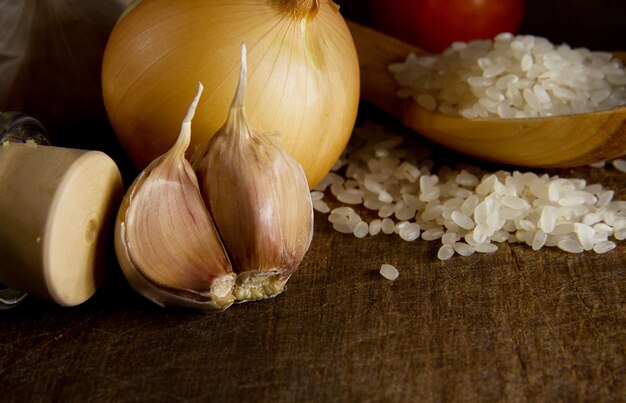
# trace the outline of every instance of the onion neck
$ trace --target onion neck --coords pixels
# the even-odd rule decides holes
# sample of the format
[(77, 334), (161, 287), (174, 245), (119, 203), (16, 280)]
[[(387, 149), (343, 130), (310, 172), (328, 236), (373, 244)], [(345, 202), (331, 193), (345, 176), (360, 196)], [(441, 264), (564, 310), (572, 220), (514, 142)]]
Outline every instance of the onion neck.
[[(310, 19), (314, 18), (317, 14), (321, 5), (321, 1), (329, 1), (327, 0), (274, 0), (278, 7), (285, 13), (293, 16), (294, 18), (299, 20), (304, 19)], [(330, 0), (329, 3), (333, 3)]]

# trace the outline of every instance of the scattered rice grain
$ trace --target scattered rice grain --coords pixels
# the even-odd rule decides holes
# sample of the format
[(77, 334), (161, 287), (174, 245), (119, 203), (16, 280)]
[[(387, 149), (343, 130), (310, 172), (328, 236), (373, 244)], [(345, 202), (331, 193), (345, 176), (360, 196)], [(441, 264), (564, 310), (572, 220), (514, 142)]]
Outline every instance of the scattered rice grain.
[(451, 215), (451, 218), (455, 224), (456, 224), (460, 227), (466, 230), (470, 230), (474, 228), (475, 224), (471, 218), (461, 212), (457, 211), (453, 211)]
[(446, 232), (441, 238), (443, 244), (453, 245), (456, 242), (460, 239), (459, 235), (455, 232)]
[(355, 225), (355, 226), (353, 230), (353, 233), (356, 238), (363, 238), (369, 234), (369, 226), (367, 222), (362, 221)]
[(427, 241), (433, 241), (441, 238), (445, 233), (444, 229), (441, 227), (436, 227), (438, 228), (433, 228), (427, 229), (421, 234), (422, 238), (423, 239)]
[(584, 249), (582, 245), (577, 241), (569, 238), (565, 238), (557, 242), (557, 247), (562, 250), (571, 253), (580, 253), (584, 251)]
[(409, 242), (418, 239), (420, 235), (420, 228), (419, 224), (413, 223), (408, 223), (401, 228), (400, 229), (398, 235), (404, 240)]
[(601, 241), (595, 244), (593, 248), (594, 252), (599, 253), (599, 254), (608, 252), (612, 250), (617, 246), (614, 242), (606, 240), (607, 241)]
[(393, 266), (389, 264), (382, 264), (379, 271), (382, 276), (388, 280), (392, 281), (396, 280), (399, 276), (399, 271)]
[(439, 249), (437, 255), (438, 259), (443, 260), (447, 260), (451, 258), (454, 254), (455, 252), (453, 246), (449, 244), (443, 244)]
[(462, 256), (468, 256), (474, 253), (475, 251), (474, 247), (473, 247), (466, 243), (462, 242), (456, 242), (452, 245), (454, 250), (457, 254), (458, 254)]
[(319, 212), (325, 214), (330, 212), (330, 208), (326, 202), (320, 199), (321, 200), (314, 200), (312, 203), (314, 209)]
[(374, 236), (380, 233), (382, 229), (382, 220), (378, 219), (373, 219), (375, 220), (370, 221), (368, 228), (370, 236)]
[[(311, 193), (315, 211), (326, 213), (335, 230), (361, 238), (380, 234), (397, 234), (401, 240), (412, 242), (418, 239), (441, 242), (437, 257), (443, 261), (455, 255), (466, 256), (475, 252), (490, 253), (498, 250), (497, 242), (523, 242), (536, 251), (545, 247), (557, 247), (566, 252), (579, 253), (588, 250), (605, 253), (616, 247), (614, 241), (626, 239), (626, 200), (613, 200), (615, 193), (599, 184), (588, 184), (584, 179), (568, 178), (528, 172), (507, 172), (477, 173), (474, 167), (456, 170), (450, 167), (439, 167), (436, 175), (433, 171), (433, 161), (428, 159), (428, 152), (422, 149), (414, 150), (394, 136), (390, 141), (382, 140), (369, 130), (356, 129), (365, 135), (363, 147), (349, 150), (341, 159), (346, 170), (342, 177), (339, 171), (329, 173)], [(334, 201), (325, 199), (325, 194), (335, 195)], [(612, 164), (617, 168), (621, 162)]]
[(392, 219), (386, 218), (382, 220), (381, 228), (383, 233), (386, 234), (394, 234), (395, 224)]
[(612, 166), (613, 164), (614, 168), (621, 172), (622, 172), (626, 173), (626, 159), (616, 159), (612, 161)]

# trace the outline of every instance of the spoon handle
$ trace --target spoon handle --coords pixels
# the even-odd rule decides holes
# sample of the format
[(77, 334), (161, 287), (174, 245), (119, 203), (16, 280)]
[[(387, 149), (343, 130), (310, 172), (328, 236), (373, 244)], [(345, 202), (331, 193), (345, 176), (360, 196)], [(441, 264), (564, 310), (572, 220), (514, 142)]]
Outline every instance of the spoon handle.
[(410, 53), (425, 53), (419, 49), (406, 43), (354, 22), (348, 21), (348, 26), (353, 36), (359, 60), (361, 77), (361, 98), (398, 118), (402, 119), (403, 101), (396, 96), (397, 85), (393, 76), (388, 70), (389, 64), (404, 61)]

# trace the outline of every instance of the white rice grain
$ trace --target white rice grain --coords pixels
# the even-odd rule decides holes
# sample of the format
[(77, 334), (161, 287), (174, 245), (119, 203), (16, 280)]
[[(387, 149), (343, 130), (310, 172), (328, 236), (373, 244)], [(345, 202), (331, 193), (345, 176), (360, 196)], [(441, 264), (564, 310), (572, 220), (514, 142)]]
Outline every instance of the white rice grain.
[(551, 233), (555, 228), (557, 220), (556, 208), (549, 206), (545, 206), (541, 211), (540, 219), (538, 223), (538, 228), (539, 228), (546, 233)]
[(452, 245), (454, 250), (457, 254), (458, 254), (462, 256), (468, 256), (474, 253), (475, 251), (474, 247), (471, 246), (466, 243), (462, 242), (456, 242)]
[(466, 230), (470, 230), (474, 228), (475, 224), (471, 218), (459, 211), (455, 211), (451, 213), (451, 218), (455, 224), (456, 224), (460, 227)]
[(354, 226), (353, 233), (356, 238), (363, 238), (369, 234), (369, 224), (363, 221), (360, 221), (359, 223)]
[(331, 172), (311, 194), (315, 211), (328, 215), (328, 220), (336, 231), (362, 238), (382, 233), (396, 236), (405, 241), (412, 242), (421, 238), (425, 241), (439, 241), (438, 259), (447, 260), (456, 254), (466, 256), (476, 252), (489, 253), (497, 251), (499, 242), (524, 243), (536, 251), (546, 247), (557, 247), (566, 252), (579, 253), (592, 250), (596, 253), (605, 253), (616, 247), (616, 241), (626, 239), (626, 200), (614, 200), (615, 192), (597, 184), (589, 184), (583, 179), (558, 177), (528, 172), (513, 172), (501, 171), (477, 174), (475, 168), (457, 169), (443, 166), (434, 174), (433, 161), (428, 159), (428, 150), (408, 148), (395, 137), (386, 142), (369, 132), (364, 147), (342, 157), (343, 177), (338, 172)]
[(370, 221), (368, 228), (369, 234), (370, 236), (374, 236), (380, 233), (382, 229), (382, 220), (378, 219), (373, 219), (375, 220)]
[(446, 232), (441, 238), (443, 244), (452, 245), (457, 242), (460, 238), (458, 234), (455, 232)]
[(379, 273), (386, 279), (392, 281), (396, 280), (399, 276), (399, 271), (393, 266), (389, 264), (382, 264), (380, 268)]
[(382, 205), (378, 211), (378, 216), (381, 218), (386, 218), (390, 217), (394, 214), (394, 210), (395, 208), (393, 204), (389, 203), (386, 203)]
[(433, 241), (441, 238), (445, 233), (444, 229), (442, 227), (439, 227), (435, 228), (425, 229), (421, 235), (422, 239), (426, 240), (427, 241)]
[(320, 199), (321, 200), (314, 200), (312, 203), (313, 209), (323, 214), (329, 213), (330, 212), (330, 208), (326, 202)]
[(612, 161), (612, 164), (614, 168), (621, 172), (626, 173), (626, 159), (623, 159), (619, 158), (621, 159), (616, 159)]
[(353, 229), (348, 225), (347, 221), (348, 220), (344, 218), (344, 219), (337, 221), (333, 223), (333, 229), (337, 231), (338, 232), (345, 234), (351, 234), (353, 233)]
[(571, 253), (580, 253), (584, 251), (584, 249), (582, 245), (577, 241), (570, 238), (566, 238), (557, 242), (557, 247), (562, 250)]
[(606, 240), (596, 243), (593, 248), (594, 252), (600, 254), (608, 252), (612, 250), (616, 247), (615, 243), (611, 241)]
[(392, 219), (386, 218), (382, 220), (381, 227), (383, 233), (386, 234), (394, 234), (395, 224)]
[(401, 228), (400, 227), (399, 234), (400, 238), (408, 242), (414, 241), (419, 238), (420, 234), (420, 228), (419, 224), (413, 223), (408, 223)]
[(542, 248), (545, 244), (547, 239), (547, 234), (541, 230), (537, 230), (532, 237), (531, 246), (533, 250), (538, 250)]
[(504, 118), (519, 118), (576, 113), (605, 109), (626, 103), (626, 92), (623, 88), (626, 82), (626, 73), (621, 63), (614, 63), (610, 53), (592, 52), (584, 48), (573, 49), (566, 45), (554, 45), (544, 38), (527, 35), (504, 41), (474, 41), (467, 43), (457, 43), (444, 51), (439, 57), (409, 54), (404, 62), (389, 66), (400, 88), (397, 96), (414, 98), (417, 104), (428, 110), (463, 116), (471, 119), (480, 117), (497, 116)]
[(498, 249), (497, 245), (490, 243), (481, 243), (474, 246), (476, 252), (483, 253), (493, 253), (497, 251)]
[(357, 205), (361, 204), (363, 201), (363, 197), (364, 195), (362, 191), (352, 188), (344, 190), (336, 196), (339, 201), (346, 204)]
[(437, 255), (438, 259), (443, 260), (447, 260), (451, 258), (454, 254), (455, 252), (453, 246), (449, 244), (443, 244), (439, 249)]

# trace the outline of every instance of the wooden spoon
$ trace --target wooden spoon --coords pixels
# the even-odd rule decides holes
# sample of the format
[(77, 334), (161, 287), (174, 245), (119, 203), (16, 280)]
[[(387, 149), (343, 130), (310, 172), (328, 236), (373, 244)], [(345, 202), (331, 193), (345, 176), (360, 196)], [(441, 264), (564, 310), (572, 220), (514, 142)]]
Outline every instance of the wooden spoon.
[[(626, 155), (626, 106), (598, 112), (553, 117), (512, 119), (487, 118), (469, 119), (458, 116), (449, 116), (423, 109), (410, 99), (399, 99), (396, 95), (397, 88), (395, 80), (387, 68), (389, 64), (403, 61), (410, 52), (424, 53), (419, 49), (366, 27), (350, 22), (349, 26), (355, 42), (361, 70), (361, 95), (363, 99), (398, 118), (404, 124), (436, 143), (465, 154), (482, 159), (507, 164), (531, 167), (568, 167), (585, 165)], [(625, 54), (621, 53), (615, 56), (626, 59)]]

